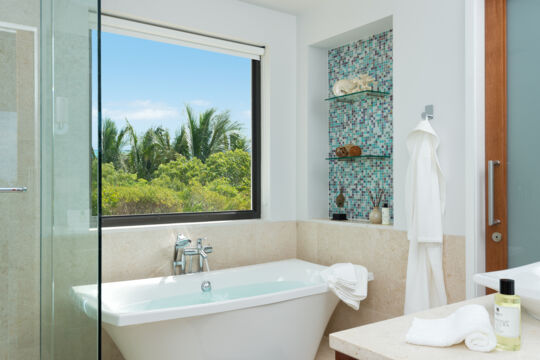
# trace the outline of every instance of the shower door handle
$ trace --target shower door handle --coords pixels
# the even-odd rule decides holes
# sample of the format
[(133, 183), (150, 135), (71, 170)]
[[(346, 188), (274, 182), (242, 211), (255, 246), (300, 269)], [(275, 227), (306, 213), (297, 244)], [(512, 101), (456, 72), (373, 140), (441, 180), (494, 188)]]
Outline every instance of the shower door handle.
[(494, 219), (494, 167), (500, 165), (500, 160), (489, 160), (488, 163), (488, 226), (493, 226), (501, 223), (500, 219)]
[(0, 186), (0, 193), (20, 192), (25, 192), (27, 191), (27, 187), (15, 187), (1, 188)]

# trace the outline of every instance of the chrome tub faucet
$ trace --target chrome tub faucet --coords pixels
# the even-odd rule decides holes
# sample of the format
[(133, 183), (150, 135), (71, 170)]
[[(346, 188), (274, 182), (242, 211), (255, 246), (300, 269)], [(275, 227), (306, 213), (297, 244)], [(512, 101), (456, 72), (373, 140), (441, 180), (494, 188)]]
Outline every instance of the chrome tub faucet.
[[(180, 267), (180, 274), (187, 274), (193, 272), (193, 256), (199, 256), (199, 266), (197, 271), (201, 273), (204, 269), (204, 265), (206, 262), (207, 271), (210, 271), (208, 263), (208, 254), (213, 253), (213, 247), (209, 246), (204, 246), (203, 243), (207, 238), (198, 238), (196, 247), (189, 247), (192, 241), (182, 234), (179, 234), (175, 243), (174, 254), (172, 265), (173, 269), (172, 274), (177, 276), (177, 267)], [(187, 260), (188, 256), (190, 259), (189, 270), (187, 266)], [(180, 256), (180, 260), (178, 260), (179, 254)]]

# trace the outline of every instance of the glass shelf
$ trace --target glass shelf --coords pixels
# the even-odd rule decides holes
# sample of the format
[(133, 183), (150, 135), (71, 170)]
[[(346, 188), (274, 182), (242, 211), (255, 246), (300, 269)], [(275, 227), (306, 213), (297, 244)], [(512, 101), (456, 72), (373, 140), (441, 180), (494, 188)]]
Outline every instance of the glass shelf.
[(370, 90), (361, 91), (348, 94), (339, 96), (335, 96), (324, 99), (327, 101), (335, 101), (340, 102), (353, 103), (359, 101), (368, 97), (384, 97), (390, 95), (390, 93), (386, 92)]
[(387, 159), (391, 158), (391, 155), (370, 155), (366, 154), (366, 155), (355, 156), (337, 157), (329, 157), (325, 159), (330, 161), (335, 160), (341, 161), (348, 160), (352, 161), (359, 159)]

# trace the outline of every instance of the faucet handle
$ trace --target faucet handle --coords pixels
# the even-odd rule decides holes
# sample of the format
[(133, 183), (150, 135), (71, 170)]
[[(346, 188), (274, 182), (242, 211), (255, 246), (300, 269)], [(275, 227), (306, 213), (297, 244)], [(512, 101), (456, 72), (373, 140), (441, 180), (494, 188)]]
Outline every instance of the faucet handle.
[(197, 243), (198, 247), (202, 247), (203, 241), (205, 241), (208, 239), (205, 237), (201, 238), (198, 238)]
[(190, 244), (191, 242), (192, 241), (182, 234), (178, 234), (175, 246), (178, 249), (184, 248)]
[(184, 255), (187, 256), (194, 256), (199, 255), (199, 253), (197, 249), (193, 248), (188, 248), (184, 250)]
[(203, 249), (204, 252), (208, 254), (212, 253), (213, 251), (213, 247), (211, 246), (205, 246)]

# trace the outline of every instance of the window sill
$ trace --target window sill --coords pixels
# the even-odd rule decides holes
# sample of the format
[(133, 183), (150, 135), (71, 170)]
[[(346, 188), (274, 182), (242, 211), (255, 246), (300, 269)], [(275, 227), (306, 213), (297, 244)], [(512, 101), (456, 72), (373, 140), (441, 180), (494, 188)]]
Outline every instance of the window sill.
[(329, 224), (337, 225), (352, 226), (381, 229), (394, 229), (394, 224), (392, 223), (388, 225), (376, 224), (372, 224), (367, 220), (360, 220), (362, 219), (354, 220), (346, 220), (342, 221), (326, 219), (310, 219), (308, 220), (303, 220), (306, 222), (311, 222)]
[(105, 227), (102, 228), (102, 232), (105, 234), (115, 233), (120, 232), (124, 233), (131, 232), (150, 231), (171, 228), (179, 228), (189, 226), (230, 226), (246, 224), (258, 224), (268, 222), (273, 222), (275, 221), (262, 219), (257, 219), (231, 220), (208, 221), (204, 222), (185, 222), (171, 223), (159, 224), (139, 225), (127, 226)]

